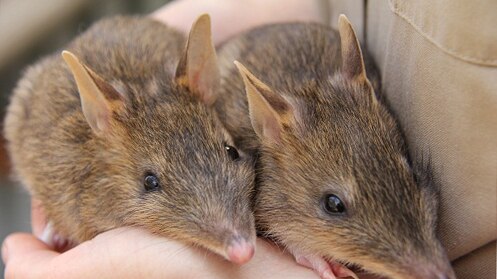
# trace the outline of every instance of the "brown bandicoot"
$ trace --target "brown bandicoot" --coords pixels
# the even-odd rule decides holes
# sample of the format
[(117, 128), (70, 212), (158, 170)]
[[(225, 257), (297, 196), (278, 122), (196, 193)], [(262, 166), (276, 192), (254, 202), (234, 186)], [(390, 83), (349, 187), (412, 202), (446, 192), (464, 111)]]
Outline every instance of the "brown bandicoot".
[(420, 278), (427, 279), (456, 278), (445, 252), (435, 233), (437, 210), (437, 191), (428, 184), (416, 180), (416, 175), (409, 163), (406, 147), (400, 128), (390, 112), (376, 95), (380, 81), (369, 59), (365, 65), (359, 42), (350, 23), (343, 14), (339, 19), (339, 31), (323, 25), (307, 23), (283, 23), (256, 28), (229, 40), (219, 48), (222, 82), (221, 93), (215, 104), (220, 116), (238, 147), (258, 156), (255, 209), (257, 228), (290, 251), (298, 262), (317, 271), (323, 279), (356, 275), (346, 267), (355, 266), (375, 274), (392, 278)]
[(193, 25), (188, 40), (179, 32), (151, 19), (143, 17), (116, 17), (99, 21), (69, 44), (66, 51), (45, 58), (29, 68), (14, 91), (5, 121), (5, 133), (15, 172), (34, 197), (40, 200), (55, 232), (75, 244), (92, 238), (97, 234), (121, 226), (139, 226), (153, 233), (206, 248), (240, 265), (250, 260), (254, 252), (255, 230), (251, 202), (253, 194), (253, 164), (250, 158), (235, 148), (232, 139), (218, 118), (212, 105), (217, 97), (220, 79), (215, 50), (211, 42), (210, 18), (203, 14)]

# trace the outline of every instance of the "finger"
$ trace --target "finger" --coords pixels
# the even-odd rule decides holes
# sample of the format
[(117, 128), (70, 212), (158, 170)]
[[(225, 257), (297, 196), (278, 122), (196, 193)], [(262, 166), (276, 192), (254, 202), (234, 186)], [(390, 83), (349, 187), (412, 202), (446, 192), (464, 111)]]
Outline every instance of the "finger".
[(44, 243), (35, 237), (31, 234), (23, 233), (17, 233), (8, 236), (3, 242), (2, 251), (2, 258), (4, 263), (8, 263), (9, 259), (24, 256), (33, 252), (41, 251), (45, 252), (51, 249)]
[(47, 272), (48, 263), (59, 254), (49, 249), (48, 246), (31, 234), (23, 233), (17, 233), (8, 236), (5, 240), (2, 247), (2, 258), (6, 266), (5, 273), (5, 278), (42, 278), (41, 275)]
[[(7, 237), (3, 243), (2, 252), (6, 266), (5, 279), (18, 278), (45, 278), (56, 279), (60, 278), (69, 279), (92, 278), (118, 278), (122, 279), (143, 278), (140, 266), (145, 267), (144, 272), (149, 275), (153, 269), (152, 275), (145, 278), (164, 278), (161, 270), (156, 270), (157, 265), (162, 267), (165, 263), (156, 263), (149, 269), (145, 268), (150, 264), (148, 258), (152, 258), (157, 255), (156, 244), (160, 244), (164, 241), (157, 241), (157, 237), (148, 235), (138, 230), (118, 229), (98, 236), (94, 239), (83, 243), (72, 249), (62, 254), (53, 251), (43, 242), (32, 235), (24, 233), (13, 234)], [(145, 261), (130, 260), (128, 251), (137, 251), (141, 255), (140, 251), (145, 252)], [(169, 246), (160, 248), (160, 252), (166, 250)], [(144, 241), (137, 241), (142, 237)]]
[(77, 279), (82, 278), (118, 278), (122, 279), (147, 278), (185, 278), (176, 274), (190, 274), (178, 267), (182, 265), (175, 259), (186, 261), (190, 258), (181, 253), (171, 252), (185, 247), (180, 244), (172, 243), (164, 238), (158, 237), (140, 229), (128, 228), (119, 228), (98, 235), (94, 238), (79, 245), (55, 258), (51, 263), (54, 272), (50, 274), (51, 278)]
[(45, 228), (47, 223), (46, 218), (41, 202), (37, 199), (33, 198), (31, 201), (31, 220), (33, 233), (39, 238), (41, 237)]

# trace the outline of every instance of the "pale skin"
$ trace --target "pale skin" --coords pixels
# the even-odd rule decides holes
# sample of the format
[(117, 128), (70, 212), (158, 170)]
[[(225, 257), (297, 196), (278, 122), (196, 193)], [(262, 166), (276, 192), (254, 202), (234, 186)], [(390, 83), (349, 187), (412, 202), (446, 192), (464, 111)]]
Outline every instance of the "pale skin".
[(5, 239), (2, 248), (2, 259), (6, 265), (5, 278), (65, 278), (69, 279), (90, 278), (168, 278), (248, 278), (262, 278), (271, 273), (271, 278), (318, 278), (312, 270), (297, 265), (292, 257), (275, 246), (261, 239), (257, 240), (257, 250), (253, 259), (248, 263), (242, 266), (235, 265), (214, 254), (200, 248), (195, 248), (161, 237), (153, 235), (143, 230), (132, 228), (119, 228), (101, 234), (96, 237), (62, 253), (54, 250), (36, 237), (41, 235), (46, 222), (39, 201), (32, 200), (32, 216), (33, 234), (23, 233), (12, 234)]
[(215, 45), (220, 43), (232, 36), (243, 31), (262, 24), (281, 22), (300, 21), (308, 21), (326, 23), (325, 14), (323, 10), (323, 1), (317, 0), (244, 0), (240, 1), (226, 0), (178, 0), (172, 2), (151, 14), (152, 17), (187, 34), (196, 18), (201, 14), (208, 13), (212, 20), (212, 32)]
[[(145, 231), (134, 228), (120, 228), (103, 233), (92, 239), (62, 253), (55, 250), (38, 239), (45, 226), (45, 218), (39, 202), (34, 199), (32, 209), (32, 220), (33, 234), (23, 233), (14, 233), (7, 237), (2, 244), (2, 259), (5, 264), (5, 278), (65, 278), (69, 279), (86, 278), (238, 278), (263, 278), (270, 274), (272, 278), (318, 278), (313, 271), (297, 264), (289, 254), (263, 240), (258, 239), (254, 258), (248, 263), (242, 266), (237, 266), (203, 249), (190, 247), (177, 242), (153, 235)], [(203, 13), (209, 13), (212, 17), (214, 40), (218, 43), (242, 31), (264, 23), (301, 20), (322, 22), (323, 18), (317, 1), (299, 0), (276, 0), (270, 1), (258, 0), (233, 1), (229, 0), (177, 0), (165, 6), (150, 16), (178, 29), (187, 34), (196, 17)]]
[[(258, 240), (256, 256), (247, 264), (242, 266), (235, 265), (203, 249), (189, 247), (177, 242), (153, 235), (143, 230), (132, 228), (121, 228), (106, 232), (63, 253), (55, 251), (31, 234), (23, 233), (12, 234), (4, 242), (2, 249), (2, 258), (6, 265), (5, 278), (66, 278), (70, 279), (85, 278), (219, 278), (262, 278), (272, 273), (272, 278), (317, 278), (311, 270), (298, 266), (288, 254), (282, 252), (276, 247), (262, 240)], [(44, 222), (43, 213), (38, 202), (33, 201), (33, 229), (35, 234), (40, 234)]]

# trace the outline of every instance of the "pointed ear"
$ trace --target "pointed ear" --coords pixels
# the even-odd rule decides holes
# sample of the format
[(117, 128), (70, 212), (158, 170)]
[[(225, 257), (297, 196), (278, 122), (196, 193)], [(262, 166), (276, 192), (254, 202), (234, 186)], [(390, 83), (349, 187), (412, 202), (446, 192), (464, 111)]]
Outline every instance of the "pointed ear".
[(268, 140), (274, 143), (280, 143), (284, 125), (291, 124), (294, 114), (292, 105), (279, 94), (275, 92), (257, 78), (239, 62), (235, 61), (235, 63), (243, 79), (247, 96), (249, 108), (249, 112), (252, 125), (259, 138)]
[(338, 22), (341, 41), (342, 63), (342, 71), (344, 75), (348, 78), (352, 80), (361, 80), (361, 81), (366, 79), (366, 72), (362, 54), (359, 42), (357, 38), (354, 30), (349, 20), (345, 15), (341, 14), (339, 17), (339, 22)]
[(372, 85), (367, 77), (366, 70), (360, 44), (351, 23), (345, 15), (341, 14), (339, 17), (339, 30), (341, 41), (342, 63), (342, 73), (348, 80), (359, 83), (364, 86), (365, 90), (370, 92), (371, 100), (376, 104), (377, 99)]
[(122, 108), (124, 104), (123, 96), (94, 72), (82, 63), (79, 60), (75, 55), (68, 51), (63, 51), (62, 56), (72, 73), (77, 85), (81, 101), (82, 109), (84, 115), (88, 123), (94, 132), (99, 135), (109, 131), (112, 112)]
[(185, 51), (177, 66), (176, 75), (176, 82), (181, 85), (186, 87), (193, 93), (199, 96), (202, 101), (209, 105), (215, 101), (220, 82), (220, 75), (215, 48), (212, 41), (210, 17), (206, 14), (202, 14), (194, 23), (190, 32)]

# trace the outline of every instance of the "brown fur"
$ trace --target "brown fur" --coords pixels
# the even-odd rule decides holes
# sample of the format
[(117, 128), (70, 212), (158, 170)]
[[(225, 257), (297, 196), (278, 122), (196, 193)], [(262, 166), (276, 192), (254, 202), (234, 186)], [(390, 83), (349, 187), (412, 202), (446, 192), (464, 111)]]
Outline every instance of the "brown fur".
[[(87, 240), (104, 231), (121, 226), (134, 226), (143, 227), (154, 233), (205, 247), (224, 256), (227, 243), (236, 235), (254, 242), (255, 232), (250, 204), (253, 182), (253, 165), (243, 153), (238, 161), (233, 161), (226, 152), (223, 143), (232, 144), (232, 140), (217, 117), (213, 108), (208, 106), (185, 86), (175, 81), (175, 70), (185, 45), (185, 37), (178, 32), (150, 19), (129, 17), (116, 17), (98, 22), (67, 46), (81, 61), (124, 96), (125, 108), (112, 113), (111, 132), (98, 137), (89, 126), (82, 112), (80, 98), (73, 76), (59, 54), (51, 55), (29, 68), (14, 91), (5, 122), (5, 134), (16, 173), (34, 197), (41, 200), (49, 220), (53, 222), (57, 232), (77, 243)], [(155, 172), (162, 186), (160, 191), (147, 193), (143, 186), (143, 177), (148, 172)], [(104, 88), (98, 79), (99, 89)]]
[[(437, 270), (448, 276), (440, 278), (454, 278), (444, 251), (435, 235), (437, 200), (434, 189), (417, 183), (407, 158), (405, 143), (398, 125), (386, 108), (371, 92), (371, 85), (378, 92), (379, 85), (378, 74), (371, 71), (376, 68), (367, 61), (366, 66), (370, 82), (364, 77), (353, 79), (354, 75), (343, 71), (355, 71), (365, 66), (351, 64), (343, 70), (339, 34), (330, 28), (314, 24), (290, 23), (265, 26), (246, 32), (222, 45), (219, 52), (222, 72), (222, 94), (215, 105), (238, 146), (259, 155), (257, 193), (255, 205), (257, 226), (266, 234), (290, 250), (319, 256), (357, 265), (373, 273), (394, 278), (439, 278), (429, 272)], [(294, 122), (281, 121), (281, 141), (272, 141), (264, 137), (258, 138), (251, 125), (244, 83), (233, 63), (235, 59), (242, 64), (276, 94), (280, 94), (293, 108)], [(321, 203), (322, 197), (328, 193), (338, 194), (347, 205), (346, 216), (330, 216), (324, 212)], [(268, 96), (266, 89), (260, 89), (260, 96)], [(254, 90), (261, 86), (252, 81)], [(360, 58), (360, 54), (349, 52)]]

